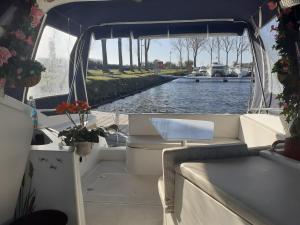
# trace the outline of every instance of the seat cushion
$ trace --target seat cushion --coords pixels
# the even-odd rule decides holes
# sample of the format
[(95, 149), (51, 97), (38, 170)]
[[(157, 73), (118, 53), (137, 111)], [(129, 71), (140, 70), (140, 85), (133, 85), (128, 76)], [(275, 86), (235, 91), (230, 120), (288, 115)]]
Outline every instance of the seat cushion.
[(258, 156), (251, 156), (238, 158), (214, 160), (196, 163), (184, 163), (176, 168), (176, 172), (197, 186), (205, 192), (252, 224), (265, 225), (294, 225), (299, 224), (300, 190), (299, 170), (285, 166), (269, 159)]
[[(171, 148), (178, 147), (182, 146), (180, 142), (172, 141), (166, 141), (159, 136), (143, 135), (135, 135), (133, 136), (129, 136), (127, 142), (128, 147), (137, 148), (145, 148), (157, 150), (161, 150), (167, 148)], [(215, 138), (212, 140), (200, 140), (197, 142), (188, 142), (187, 146), (196, 146), (207, 145), (226, 144), (241, 143), (241, 141), (237, 139), (225, 138)]]

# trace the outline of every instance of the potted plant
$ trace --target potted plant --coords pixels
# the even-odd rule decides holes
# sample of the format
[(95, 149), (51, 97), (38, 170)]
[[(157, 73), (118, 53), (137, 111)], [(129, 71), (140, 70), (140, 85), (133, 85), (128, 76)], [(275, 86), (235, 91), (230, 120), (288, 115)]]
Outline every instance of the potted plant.
[(6, 25), (0, 26), (0, 86), (3, 89), (6, 84), (10, 87), (20, 86), (25, 87), (31, 87), (35, 85), (40, 81), (42, 72), (45, 71), (45, 67), (39, 62), (31, 58), (35, 41), (37, 37), (40, 26), (44, 13), (39, 9), (35, 0), (29, 0), (27, 1), (16, 1), (15, 6), (17, 8), (11, 23)]
[(276, 33), (276, 43), (274, 47), (279, 53), (281, 58), (276, 62), (273, 68), (273, 73), (277, 74), (279, 80), (283, 86), (283, 92), (277, 96), (280, 106), (284, 108), (282, 112), (290, 126), (290, 132), (291, 136), (285, 140), (285, 148), (283, 154), (288, 157), (300, 160), (300, 69), (300, 44), (299, 21), (300, 5), (291, 8), (281, 7), (286, 5), (277, 0), (268, 1), (269, 8), (272, 10), (278, 10), (279, 13), (278, 18), (278, 27), (272, 27), (272, 31)]
[[(74, 103), (68, 103), (64, 102), (60, 104), (56, 107), (56, 112), (60, 114), (65, 114), (71, 122), (73, 126), (64, 130), (60, 132), (58, 136), (62, 137), (62, 141), (68, 146), (73, 146), (77, 154), (81, 157), (88, 155), (91, 152), (93, 143), (99, 143), (99, 136), (106, 137), (108, 132), (112, 132), (116, 130), (115, 124), (107, 128), (100, 127), (93, 129), (87, 129), (86, 125), (90, 111), (90, 106), (85, 102), (81, 101), (77, 101)], [(72, 117), (72, 114), (78, 114), (79, 124), (77, 124)]]

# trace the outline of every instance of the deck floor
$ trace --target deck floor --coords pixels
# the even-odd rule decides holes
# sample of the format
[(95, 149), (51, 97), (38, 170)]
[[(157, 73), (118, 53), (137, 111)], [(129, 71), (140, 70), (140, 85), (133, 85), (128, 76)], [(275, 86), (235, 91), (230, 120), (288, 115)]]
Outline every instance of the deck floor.
[(105, 127), (114, 124), (118, 123), (120, 131), (125, 134), (128, 135), (128, 115), (124, 114), (119, 114), (119, 118), (117, 122), (116, 119), (116, 114), (114, 113), (104, 112), (96, 111), (92, 111), (92, 113), (96, 118), (96, 122), (97, 126), (103, 126)]
[(157, 183), (158, 177), (154, 176), (137, 176), (129, 174), (126, 171), (125, 163), (120, 161), (104, 161), (99, 163), (97, 167), (84, 176), (82, 180), (83, 184), (83, 194), (86, 218), (87, 225), (162, 225), (163, 221), (162, 209), (157, 189)]

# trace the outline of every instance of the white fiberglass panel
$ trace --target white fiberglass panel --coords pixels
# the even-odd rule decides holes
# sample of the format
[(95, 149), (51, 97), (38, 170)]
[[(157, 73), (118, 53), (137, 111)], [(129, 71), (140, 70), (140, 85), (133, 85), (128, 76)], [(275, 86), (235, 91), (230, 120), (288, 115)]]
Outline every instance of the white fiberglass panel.
[(69, 71), (70, 55), (73, 47), (77, 39), (76, 37), (66, 33), (58, 30), (49, 26), (46, 26), (43, 32), (40, 43), (37, 50), (36, 59), (40, 62), (46, 67), (46, 71), (42, 73), (42, 78), (39, 84), (29, 89), (27, 97), (32, 96), (35, 98), (41, 98), (51, 96), (69, 94)]

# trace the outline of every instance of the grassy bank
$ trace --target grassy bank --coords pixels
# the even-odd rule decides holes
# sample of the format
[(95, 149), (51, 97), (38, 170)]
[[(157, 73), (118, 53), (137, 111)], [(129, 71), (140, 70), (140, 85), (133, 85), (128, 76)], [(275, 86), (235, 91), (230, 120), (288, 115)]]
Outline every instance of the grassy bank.
[[(89, 70), (87, 78), (87, 90), (90, 103), (93, 106), (97, 106), (111, 102), (118, 99), (147, 89), (170, 81), (174, 79), (173, 77), (163, 77), (154, 75), (153, 71), (144, 71), (146, 70), (138, 71), (140, 70), (119, 72), (118, 70), (113, 70), (108, 73), (106, 73), (101, 70)], [(164, 70), (159, 74), (170, 75), (185, 75), (187, 71), (181, 70)]]

